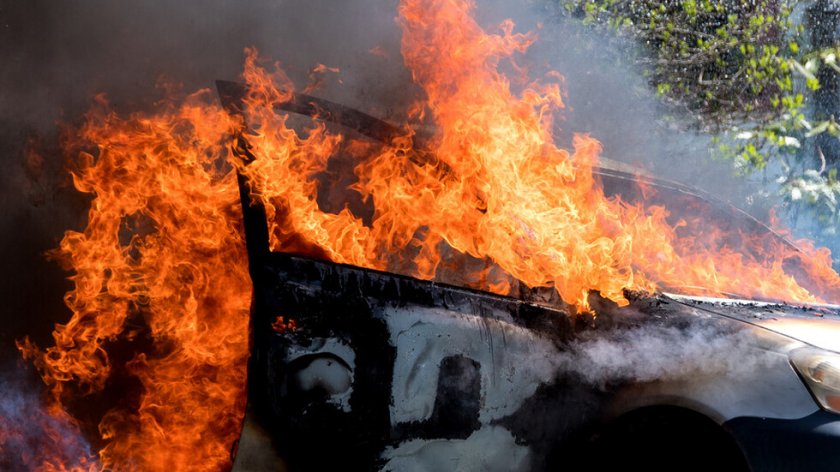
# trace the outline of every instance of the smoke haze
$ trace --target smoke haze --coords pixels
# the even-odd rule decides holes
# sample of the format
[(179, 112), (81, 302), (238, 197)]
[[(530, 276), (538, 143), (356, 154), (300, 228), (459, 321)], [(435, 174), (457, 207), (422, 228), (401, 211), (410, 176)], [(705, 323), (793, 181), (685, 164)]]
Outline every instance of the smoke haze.
[[(148, 109), (163, 96), (161, 77), (188, 92), (213, 86), (215, 79), (237, 79), (242, 69), (244, 47), (256, 46), (262, 57), (278, 61), (300, 88), (312, 81), (311, 69), (320, 63), (339, 70), (320, 75), (321, 89), (311, 93), (354, 107), (380, 118), (397, 121), (417, 93), (399, 55), (400, 35), (395, 21), (397, 0), (258, 0), (104, 1), (0, 0), (0, 228), (0, 271), (0, 321), (0, 364), (19, 358), (13, 341), (29, 335), (40, 346), (49, 345), (52, 326), (70, 316), (61, 298), (71, 286), (59, 264), (46, 259), (45, 252), (57, 246), (65, 230), (83, 228), (88, 198), (73, 191), (58, 144), (60, 123), (77, 124), (96, 94), (104, 93), (115, 109), (123, 113)], [(565, 75), (568, 107), (559, 123), (558, 141), (567, 147), (573, 133), (588, 132), (603, 143), (605, 157), (647, 167), (653, 174), (683, 181), (739, 203), (748, 191), (723, 164), (707, 164), (709, 137), (674, 132), (661, 119), (663, 112), (640, 76), (617, 62), (634, 48), (565, 21), (549, 1), (478, 0), (478, 20), (488, 26), (510, 17), (518, 24), (517, 31), (537, 28), (540, 39), (522, 61), (537, 70), (555, 69)], [(692, 367), (662, 352), (666, 346), (683, 345), (682, 357), (705, 361), (712, 354), (723, 370), (731, 368), (736, 339), (715, 337), (715, 333), (662, 331), (621, 332), (617, 337), (584, 341), (565, 361), (593, 383), (630, 378), (644, 381)], [(33, 390), (20, 371), (0, 377), (0, 416), (23, 423), (35, 413), (39, 398), (24, 392)], [(73, 436), (58, 423), (52, 427), (60, 436)], [(627, 357), (628, 346), (651, 346)], [(71, 449), (67, 457), (77, 457), (87, 451)]]
[[(311, 68), (320, 63), (340, 70), (323, 74), (320, 95), (386, 119), (399, 117), (416, 92), (400, 58), (395, 0), (313, 1), (253, 1), (219, 0), (110, 2), (102, 0), (55, 2), (40, 0), (21, 2), (5, 0), (0, 3), (0, 150), (3, 170), (0, 174), (0, 224), (4, 229), (0, 242), (3, 253), (2, 315), (6, 328), (0, 332), (0, 359), (14, 357), (13, 340), (29, 334), (40, 344), (48, 343), (51, 325), (67, 316), (60, 297), (69, 287), (65, 273), (54, 263), (46, 260), (43, 252), (56, 247), (65, 229), (79, 229), (84, 222), (86, 197), (74, 193), (56, 145), (57, 122), (77, 123), (96, 93), (105, 93), (116, 109), (123, 112), (146, 109), (163, 96), (157, 85), (162, 76), (190, 91), (212, 86), (215, 79), (236, 79), (241, 71), (244, 47), (255, 46), (263, 57), (277, 60), (301, 88), (310, 80)], [(537, 28), (540, 39), (531, 49), (523, 62), (539, 70), (556, 69), (566, 77), (568, 107), (559, 123), (558, 140), (565, 146), (575, 132), (588, 132), (604, 144), (604, 156), (647, 167), (656, 175), (681, 180), (741, 203), (745, 185), (733, 179), (726, 165), (706, 164), (708, 137), (673, 132), (661, 121), (662, 111), (637, 73), (617, 64), (619, 58), (633, 52), (633, 46), (602, 37), (566, 21), (552, 2), (479, 0), (476, 15), (482, 24), (493, 25), (511, 16), (520, 31)], [(35, 170), (25, 162), (24, 149), (37, 136), (35, 148), (44, 160)]]
[[(0, 5), (0, 151), (2, 158), (0, 213), (3, 282), (0, 286), (6, 328), (0, 334), (0, 359), (14, 357), (13, 340), (29, 334), (37, 343), (48, 343), (51, 325), (67, 316), (60, 297), (70, 287), (60, 267), (44, 258), (44, 252), (56, 247), (65, 229), (79, 229), (84, 222), (86, 198), (74, 193), (56, 145), (57, 122), (77, 123), (97, 93), (105, 93), (117, 111), (128, 112), (149, 108), (163, 93), (157, 86), (163, 76), (187, 92), (212, 86), (215, 79), (237, 79), (242, 67), (244, 47), (255, 46), (265, 58), (279, 61), (300, 88), (310, 81), (311, 69), (319, 63), (340, 70), (321, 75), (322, 88), (312, 93), (355, 107), (378, 117), (396, 119), (417, 93), (400, 58), (395, 0), (313, 1), (238, 1), (234, 0), (111, 2), (102, 0), (55, 2), (36, 0), (21, 2), (4, 0)], [(641, 77), (617, 62), (632, 51), (633, 46), (602, 37), (566, 21), (552, 2), (479, 0), (476, 17), (488, 27), (510, 17), (516, 21), (518, 32), (537, 28), (539, 39), (522, 62), (538, 70), (556, 69), (566, 77), (568, 107), (558, 125), (558, 141), (566, 146), (575, 132), (588, 132), (603, 143), (605, 157), (647, 167), (656, 175), (684, 181), (740, 203), (745, 192), (742, 182), (734, 180), (725, 164), (707, 164), (708, 137), (673, 132), (661, 121), (662, 112)], [(33, 138), (44, 163), (35, 171), (25, 162), (24, 149)]]

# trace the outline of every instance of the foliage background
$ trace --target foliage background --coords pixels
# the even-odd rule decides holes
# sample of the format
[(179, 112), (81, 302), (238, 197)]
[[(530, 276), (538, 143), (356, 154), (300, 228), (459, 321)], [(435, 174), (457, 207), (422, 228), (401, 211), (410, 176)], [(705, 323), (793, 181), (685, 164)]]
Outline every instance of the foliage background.
[(840, 184), (837, 173), (840, 162), (840, 126), (835, 119), (840, 52), (835, 41), (838, 13), (830, 1), (805, 2), (796, 0), (728, 0), (720, 2), (705, 0), (559, 0), (565, 15), (601, 33), (632, 40), (639, 47), (623, 60), (638, 68), (665, 106), (665, 120), (673, 127), (712, 135), (711, 157), (727, 161), (735, 172), (765, 182), (752, 198), (758, 199), (776, 195), (783, 201), (779, 213), (800, 235), (807, 236), (832, 249), (833, 254), (840, 252)]

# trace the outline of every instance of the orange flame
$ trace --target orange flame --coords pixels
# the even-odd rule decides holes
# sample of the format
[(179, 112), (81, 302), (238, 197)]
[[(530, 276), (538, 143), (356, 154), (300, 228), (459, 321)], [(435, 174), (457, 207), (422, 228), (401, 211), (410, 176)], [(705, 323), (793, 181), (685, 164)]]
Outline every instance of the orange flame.
[[(19, 345), (25, 356), (34, 360), (56, 400), (84, 399), (109, 388), (108, 382), (115, 371), (128, 372), (139, 382), (135, 401), (119, 404), (105, 413), (99, 425), (100, 441), (106, 443), (99, 453), (101, 467), (116, 470), (215, 470), (229, 463), (229, 447), (236, 436), (244, 404), (245, 367), (250, 286), (243, 243), (236, 181), (225, 161), (228, 141), (223, 138), (237, 125), (214, 103), (210, 91), (203, 91), (187, 98), (180, 106), (169, 105), (155, 114), (121, 118), (103, 108), (92, 112), (79, 134), (80, 143), (96, 143), (96, 155), (83, 153), (73, 177), (76, 188), (93, 196), (86, 229), (81, 232), (67, 231), (57, 253), (74, 271), (75, 289), (64, 298), (73, 315), (68, 324), (55, 326), (55, 345), (42, 352), (26, 340)], [(114, 360), (110, 354), (113, 343), (138, 340), (149, 345), (126, 359)]]
[[(687, 291), (809, 301), (840, 301), (840, 278), (830, 267), (830, 254), (809, 246), (798, 252), (771, 236), (711, 231), (700, 219), (669, 223), (666, 208), (626, 202), (606, 195), (592, 172), (601, 148), (590, 136), (576, 136), (572, 152), (555, 145), (551, 132), (553, 113), (563, 107), (558, 74), (549, 73), (545, 82), (521, 80), (526, 72), (512, 61), (536, 40), (535, 34), (514, 34), (512, 21), (504, 22), (496, 33), (485, 32), (472, 17), (473, 3), (466, 0), (402, 0), (399, 9), (403, 59), (425, 95), (408, 112), (403, 135), (382, 146), (348, 138), (317, 122), (305, 130), (297, 129), (273, 106), (292, 98), (293, 84), (278, 67), (270, 73), (259, 66), (255, 51), (247, 51), (244, 78), (249, 86), (243, 122), (229, 116), (202, 90), (179, 103), (167, 102), (155, 113), (118, 117), (102, 103), (79, 132), (78, 146), (95, 145), (95, 152), (83, 154), (73, 175), (76, 188), (91, 195), (91, 208), (84, 232), (67, 231), (57, 254), (74, 272), (75, 289), (64, 297), (73, 317), (54, 331), (55, 345), (42, 351), (25, 339), (18, 347), (39, 368), (56, 404), (72, 405), (113, 389), (116, 373), (133, 378), (125, 400), (111, 404), (98, 423), (99, 467), (117, 470), (218, 470), (229, 466), (229, 450), (243, 412), (248, 313), (250, 293), (234, 168), (248, 176), (253, 196), (266, 206), (272, 250), (313, 254), (333, 261), (429, 278), (457, 279), (466, 284), (506, 294), (516, 280), (529, 286), (553, 286), (564, 300), (585, 311), (591, 290), (622, 305), (626, 289), (654, 291), (662, 287), (697, 287)], [(364, 218), (347, 206), (335, 213), (321, 209), (318, 176), (341, 150), (358, 158), (352, 188), (374, 211)], [(256, 159), (246, 166), (229, 152), (233, 134), (243, 131)], [(514, 85), (499, 69), (509, 63), (519, 75)], [(421, 143), (430, 122), (436, 131)]]
[[(319, 209), (315, 178), (344, 138), (317, 125), (302, 138), (285, 126), (286, 116), (276, 116), (271, 105), (289, 99), (292, 85), (278, 70), (273, 81), (250, 61), (245, 73), (252, 88), (246, 120), (257, 131), (248, 137), (258, 161), (241, 170), (250, 177), (257, 197), (267, 205), (273, 250), (302, 250), (308, 244), (317, 247), (331, 260), (373, 268), (403, 272), (422, 278), (441, 277), (454, 253), (488, 263), (472, 269), (461, 264), (462, 279), (504, 293), (513, 278), (529, 286), (554, 286), (564, 300), (586, 310), (588, 294), (592, 291), (623, 305), (625, 289), (652, 291), (664, 287), (715, 295), (734, 293), (746, 296), (811, 302), (838, 299), (840, 280), (825, 256), (814, 257), (813, 251), (797, 251), (768, 235), (740, 235), (737, 247), (731, 244), (732, 235), (695, 222), (668, 224), (669, 213), (661, 206), (646, 207), (606, 196), (592, 174), (601, 146), (590, 136), (575, 136), (573, 153), (557, 147), (551, 134), (553, 111), (563, 106), (559, 83), (532, 82), (516, 93), (509, 79), (498, 70), (503, 62), (526, 50), (536, 38), (533, 34), (515, 34), (510, 20), (503, 23), (498, 34), (487, 33), (471, 18), (471, 1), (405, 0), (400, 4), (398, 21), (403, 31), (402, 55), (426, 98), (414, 107), (415, 117), (430, 117), (438, 131), (423, 151), (432, 153), (436, 160), (422, 164), (405, 156), (420, 151), (413, 141), (421, 129), (406, 123), (405, 136), (373, 156), (361, 156), (355, 171), (358, 181), (352, 188), (374, 203), (375, 213), (369, 226), (347, 208), (336, 214)], [(787, 267), (792, 261), (804, 269), (810, 291), (802, 286)]]

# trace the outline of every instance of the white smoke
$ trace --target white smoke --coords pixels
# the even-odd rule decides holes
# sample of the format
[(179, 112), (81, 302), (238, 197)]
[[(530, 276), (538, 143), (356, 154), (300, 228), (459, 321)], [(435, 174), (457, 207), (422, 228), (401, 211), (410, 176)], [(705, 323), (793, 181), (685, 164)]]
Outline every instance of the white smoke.
[(575, 373), (588, 383), (602, 387), (612, 383), (630, 381), (634, 382), (675, 381), (713, 375), (728, 377), (742, 377), (770, 366), (773, 360), (765, 351), (756, 348), (751, 341), (751, 333), (743, 331), (726, 332), (715, 326), (699, 324), (688, 327), (660, 326), (654, 325), (617, 329), (606, 332), (595, 330), (573, 342), (559, 360), (561, 370)]

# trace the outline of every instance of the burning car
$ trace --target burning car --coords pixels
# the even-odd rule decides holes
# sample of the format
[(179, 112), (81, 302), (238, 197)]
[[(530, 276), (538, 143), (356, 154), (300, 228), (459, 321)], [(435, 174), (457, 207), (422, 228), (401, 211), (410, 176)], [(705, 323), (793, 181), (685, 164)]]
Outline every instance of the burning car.
[[(675, 293), (625, 293), (629, 303), (623, 307), (592, 292), (588, 312), (580, 313), (550, 289), (515, 284), (506, 295), (333, 262), (316, 257), (270, 250), (265, 207), (250, 196), (247, 178), (239, 176), (253, 292), (247, 414), (235, 455), (234, 470), (420, 470), (605, 470), (634, 466), (664, 470), (838, 470), (840, 457), (834, 450), (840, 439), (840, 308), (832, 306), (679, 295)], [(594, 171), (606, 192), (627, 200), (664, 198), (686, 218), (695, 213), (736, 234), (753, 234), (792, 249), (792, 244), (743, 212), (689, 187), (627, 171), (621, 164), (605, 161)], [(374, 140), (387, 140), (393, 131), (387, 123), (328, 101), (298, 94), (278, 107), (348, 127)], [(228, 108), (234, 111), (246, 92), (241, 84), (218, 82), (220, 95)], [(250, 150), (242, 138), (238, 152), (248, 161)]]
[[(91, 202), (84, 230), (68, 230), (53, 255), (74, 275), (64, 301), (73, 315), (54, 329), (52, 346), (21, 339), (17, 346), (44, 381), (46, 404), (14, 413), (12, 429), (0, 420), (0, 435), (14, 470), (227, 470), (233, 460), (235, 470), (496, 470), (603, 469), (628, 466), (668, 469), (837, 470), (838, 398), (836, 328), (840, 283), (828, 251), (781, 236), (747, 215), (696, 190), (600, 159), (600, 142), (585, 133), (569, 135), (551, 119), (564, 105), (563, 78), (547, 64), (520, 62), (537, 33), (516, 33), (511, 19), (485, 30), (473, 16), (474, 1), (400, 0), (396, 14), (401, 40), (376, 58), (401, 57), (401, 76), (381, 102), (368, 109), (389, 121), (300, 93), (280, 65), (268, 66), (254, 49), (246, 49), (242, 85), (219, 83), (223, 107), (209, 88), (165, 99), (148, 111), (121, 114), (101, 98), (60, 147), (72, 160), (72, 183)], [(40, 424), (39, 443), (16, 431)], [(328, 67), (322, 64), (312, 70), (313, 88)]]

